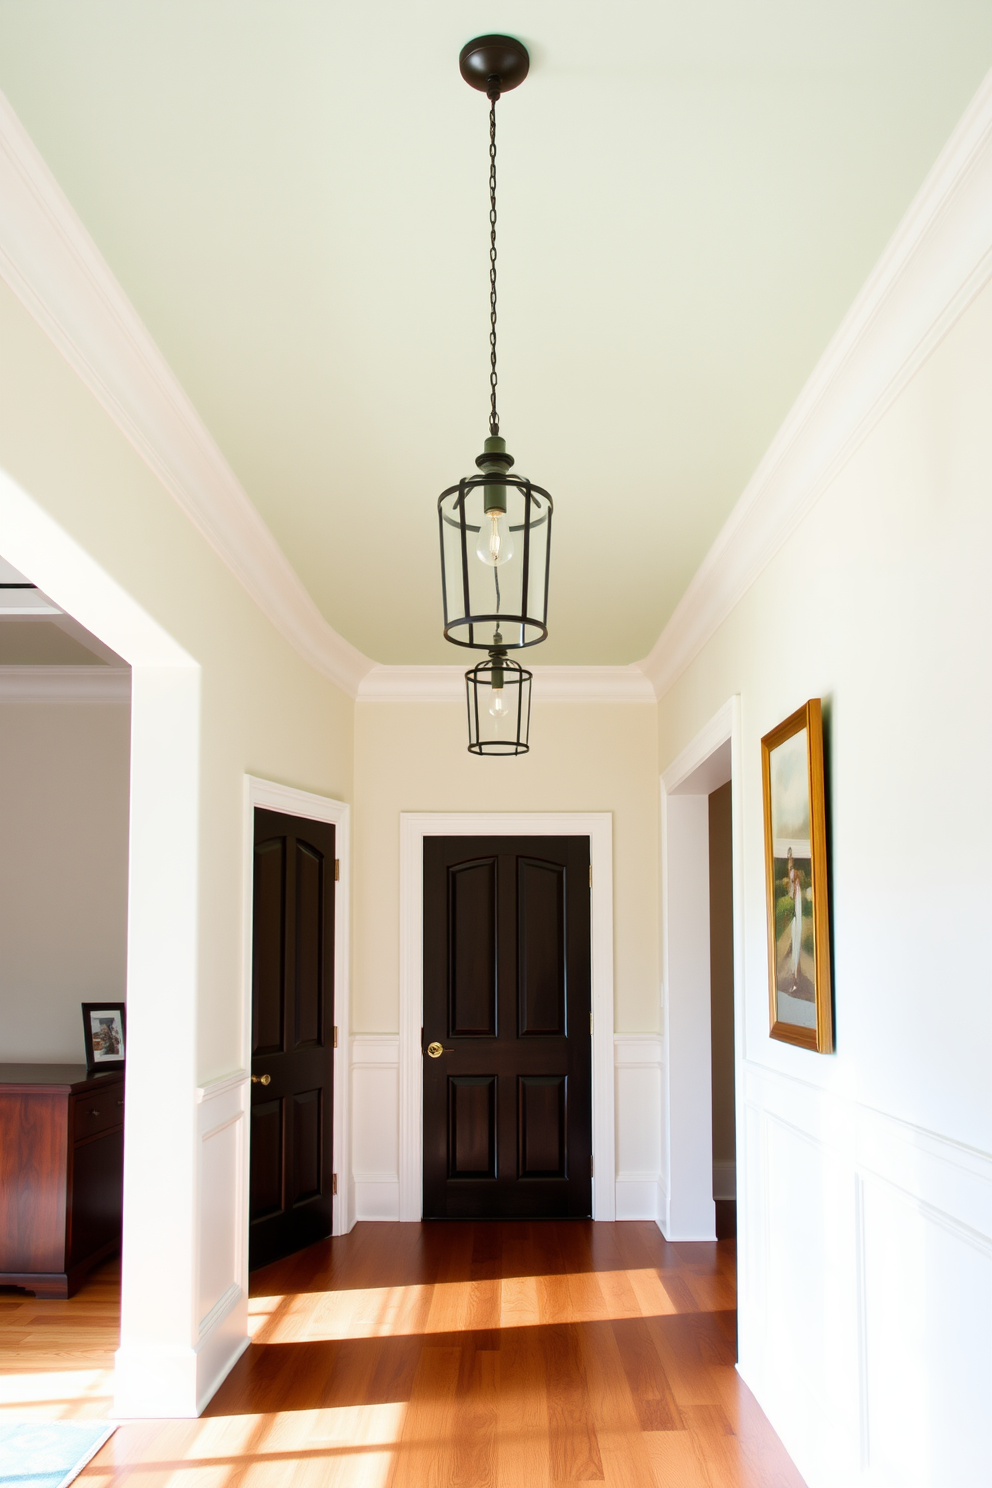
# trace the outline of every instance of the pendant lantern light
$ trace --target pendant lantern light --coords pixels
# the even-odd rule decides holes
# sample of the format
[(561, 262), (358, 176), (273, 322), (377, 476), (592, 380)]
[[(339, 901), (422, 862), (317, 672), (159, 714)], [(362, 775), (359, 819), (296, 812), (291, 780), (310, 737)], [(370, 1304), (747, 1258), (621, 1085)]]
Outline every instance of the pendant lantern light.
[(471, 752), (482, 754), (524, 753), (528, 747), (531, 674), (507, 658), (507, 652), (532, 646), (546, 639), (552, 506), (551, 494), (525, 477), (511, 473), (514, 462), (501, 435), (497, 403), (496, 105), (502, 93), (519, 86), (529, 71), (529, 56), (523, 44), (511, 37), (490, 35), (469, 41), (459, 54), (462, 78), (489, 98), (490, 284), (490, 399), (489, 434), (475, 463), (478, 471), (444, 490), (438, 500), (445, 638), (456, 645), (489, 652), (490, 659), (466, 673)]
[(469, 734), (469, 752), (482, 755), (516, 755), (528, 752), (532, 673), (507, 656), (504, 647), (492, 647), (488, 659), (466, 672)]

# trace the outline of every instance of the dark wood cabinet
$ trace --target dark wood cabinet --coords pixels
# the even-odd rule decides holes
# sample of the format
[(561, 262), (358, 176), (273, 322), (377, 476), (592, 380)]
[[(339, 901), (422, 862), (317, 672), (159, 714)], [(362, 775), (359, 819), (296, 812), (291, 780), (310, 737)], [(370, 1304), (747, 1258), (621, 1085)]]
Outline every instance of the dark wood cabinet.
[(90, 1268), (120, 1247), (122, 1209), (124, 1084), (121, 1070), (89, 1074), (84, 1066), (0, 1064), (0, 1284), (21, 1286), (41, 1297), (69, 1297)]

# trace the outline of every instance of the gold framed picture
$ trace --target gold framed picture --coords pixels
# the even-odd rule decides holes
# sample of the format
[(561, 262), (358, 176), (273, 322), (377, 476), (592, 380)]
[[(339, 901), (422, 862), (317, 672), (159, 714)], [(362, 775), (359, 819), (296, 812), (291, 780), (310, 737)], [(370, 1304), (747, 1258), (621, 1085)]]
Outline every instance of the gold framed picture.
[(762, 739), (762, 757), (771, 1037), (822, 1053), (833, 1052), (833, 1041), (821, 703), (813, 698)]

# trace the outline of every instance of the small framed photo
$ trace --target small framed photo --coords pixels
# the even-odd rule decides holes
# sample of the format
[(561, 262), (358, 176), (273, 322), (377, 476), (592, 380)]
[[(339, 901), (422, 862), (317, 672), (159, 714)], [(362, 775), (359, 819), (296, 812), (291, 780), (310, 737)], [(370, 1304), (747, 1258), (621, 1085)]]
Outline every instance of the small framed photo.
[(833, 1033), (821, 703), (814, 698), (761, 739), (762, 757), (771, 1037), (822, 1053), (833, 1052)]
[(87, 1068), (92, 1071), (125, 1067), (125, 1004), (121, 1002), (82, 1003), (82, 1011)]

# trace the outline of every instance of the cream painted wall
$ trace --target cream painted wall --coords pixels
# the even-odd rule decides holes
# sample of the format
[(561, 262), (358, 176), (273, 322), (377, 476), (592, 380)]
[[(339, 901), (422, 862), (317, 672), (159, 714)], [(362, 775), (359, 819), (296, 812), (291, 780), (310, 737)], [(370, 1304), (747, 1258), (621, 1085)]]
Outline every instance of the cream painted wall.
[(184, 648), (202, 667), (200, 813), (201, 829), (197, 1068), (201, 1083), (240, 1067), (242, 1042), (242, 793), (244, 772), (349, 801), (352, 793), (353, 703), (313, 671), (273, 628), (4, 285), (0, 284), (0, 463)]
[[(747, 1214), (742, 1238), (741, 1357), (743, 1370), (813, 1488), (863, 1482), (956, 1484), (992, 1482), (979, 1424), (992, 1379), (984, 1343), (992, 1313), (992, 978), (988, 954), (991, 812), (992, 660), (992, 290), (986, 289), (953, 328), (659, 707), (659, 763), (664, 769), (731, 695), (740, 693), (743, 735), (744, 1021), (737, 1040), (746, 1130), (738, 1134)], [(837, 1053), (823, 1058), (769, 1039), (762, 840), (760, 737), (812, 695), (823, 698), (826, 739)]]
[(454, 704), (359, 704), (357, 709), (355, 771), (355, 921), (353, 1026), (356, 1032), (394, 1032), (398, 1027), (399, 814), (403, 811), (610, 811), (614, 818), (615, 1011), (617, 1032), (646, 1032), (658, 1029), (658, 800), (656, 714), (651, 705), (606, 705), (534, 704), (530, 754), (513, 759), (481, 759), (467, 753), (465, 708)]
[(130, 710), (126, 703), (46, 703), (0, 702), (0, 1062), (83, 1063), (84, 1053), (80, 1002), (124, 999), (126, 979)]

